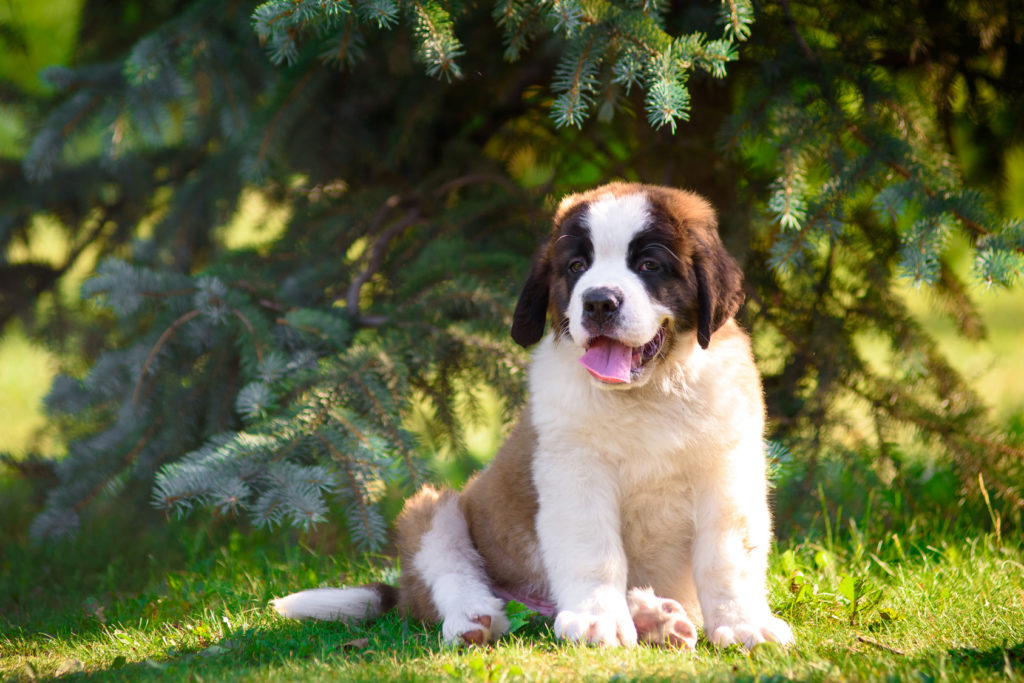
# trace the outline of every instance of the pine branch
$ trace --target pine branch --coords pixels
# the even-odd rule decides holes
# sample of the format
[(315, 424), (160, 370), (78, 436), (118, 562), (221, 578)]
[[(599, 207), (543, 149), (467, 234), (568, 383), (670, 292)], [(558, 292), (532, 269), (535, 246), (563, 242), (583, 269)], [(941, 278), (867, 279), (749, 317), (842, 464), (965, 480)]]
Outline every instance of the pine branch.
[(236, 308), (230, 308), (231, 312), (242, 321), (252, 338), (254, 349), (257, 355), (258, 362), (262, 363), (263, 359), (263, 356), (260, 344), (254, 328), (252, 324), (246, 316)]
[(774, 211), (777, 220), (783, 230), (799, 229), (806, 218), (807, 205), (804, 197), (805, 191), (802, 171), (798, 169), (798, 165), (789, 149), (784, 154), (784, 174), (775, 182), (776, 190), (769, 201), (769, 210)]
[(470, 173), (444, 182), (433, 191), (433, 195), (438, 198), (442, 198), (461, 188), (476, 184), (499, 185), (508, 192), (513, 193), (518, 193), (521, 189), (517, 186), (505, 176), (492, 173)]
[(353, 380), (373, 406), (374, 412), (385, 427), (394, 443), (398, 445), (405, 466), (410, 475), (414, 487), (418, 489), (423, 483), (407, 449), (402, 446), (402, 439), (396, 427), (391, 420), (388, 413), (383, 407), (363, 381), (358, 374), (354, 374)]
[(321, 60), (338, 68), (354, 65), (363, 59), (364, 55), (363, 38), (356, 22), (350, 19), (346, 23), (344, 28), (320, 54)]
[[(149, 427), (138, 441), (122, 458), (123, 464), (127, 466), (134, 462), (136, 458), (153, 436), (159, 428), (161, 424), (159, 417)], [(118, 470), (111, 476), (103, 479), (93, 487), (93, 489), (84, 497), (77, 502), (72, 508), (75, 513), (81, 513), (95, 497), (101, 493), (114, 478), (120, 474), (120, 470)]]
[(780, 3), (783, 9), (786, 24), (804, 55), (809, 61), (817, 65), (818, 61), (817, 56), (804, 39), (793, 17), (791, 8), (788, 0), (781, 0)]
[(536, 12), (535, 5), (517, 0), (500, 0), (495, 5), (492, 15), (498, 25), (504, 32), (503, 38), (506, 48), (503, 55), (504, 59), (510, 62), (518, 59), (536, 30), (535, 23)]
[[(919, 428), (924, 434), (938, 435), (941, 441), (955, 452), (963, 465), (967, 465), (971, 477), (979, 473), (988, 473), (990, 479), (1003, 497), (1015, 507), (1024, 505), (1024, 496), (1021, 491), (1006, 482), (992, 470), (990, 462), (980, 457), (969, 448), (964, 447), (963, 441), (980, 448), (981, 452), (1000, 451), (1009, 461), (1024, 462), (1024, 450), (977, 436), (961, 429), (945, 415), (935, 415), (915, 404), (911, 397), (903, 393), (894, 393), (890, 396), (879, 397), (853, 387), (849, 387), (853, 392), (870, 403), (874, 409), (880, 411), (901, 422), (911, 424)], [(898, 396), (900, 400), (893, 401), (891, 396)]]
[(584, 10), (577, 0), (548, 0), (548, 15), (552, 22), (554, 30), (562, 32), (567, 39), (575, 35), (581, 24), (584, 16)]
[(576, 39), (556, 70), (553, 86), (556, 92), (562, 92), (556, 99), (552, 109), (552, 115), (557, 126), (570, 125), (581, 127), (589, 106), (593, 103), (592, 94), (596, 92), (596, 75), (600, 60), (594, 49), (598, 34), (596, 29), (591, 28)]
[(325, 437), (318, 433), (317, 436), (331, 453), (334, 459), (342, 468), (345, 473), (351, 494), (351, 500), (358, 511), (366, 539), (373, 538), (374, 528), (371, 522), (371, 516), (368, 510), (363, 493), (357, 485), (355, 476), (348, 459), (336, 450), (333, 445)]
[(383, 29), (392, 28), (397, 24), (399, 11), (398, 4), (392, 0), (365, 0), (357, 5), (360, 15), (364, 21), (373, 21), (376, 25), (378, 29)]
[(722, 19), (726, 27), (725, 36), (732, 41), (744, 41), (750, 37), (750, 26), (753, 22), (753, 8), (749, 0), (726, 0), (722, 5)]
[[(377, 237), (371, 250), (370, 258), (366, 268), (357, 275), (350, 284), (345, 297), (347, 310), (354, 321), (365, 327), (375, 327), (387, 321), (379, 317), (367, 316), (361, 313), (359, 301), (362, 288), (382, 266), (390, 244), (420, 219), (420, 212), (418, 207), (412, 207), (402, 218), (398, 220)], [(386, 206), (378, 216), (378, 222), (382, 222), (384, 217), (391, 206)]]
[(271, 140), (276, 128), (285, 112), (289, 107), (309, 84), (318, 71), (315, 66), (311, 66), (303, 76), (290, 91), (288, 95), (282, 103), (277, 109), (273, 117), (267, 127), (262, 138), (257, 157), (259, 163), (263, 163), (270, 145)]
[(131, 403), (133, 405), (137, 404), (139, 395), (150, 366), (159, 351), (167, 341), (169, 341), (181, 326), (200, 315), (200, 310), (193, 309), (182, 315), (173, 322), (164, 332), (153, 347), (146, 359), (140, 371), (133, 393)]
[(426, 64), (428, 74), (438, 78), (442, 76), (447, 80), (461, 78), (461, 70), (455, 60), (464, 53), (461, 44), (454, 35), (452, 21), (449, 11), (433, 0), (422, 2), (418, 0), (411, 0), (416, 20), (415, 30), (421, 40), (419, 55)]

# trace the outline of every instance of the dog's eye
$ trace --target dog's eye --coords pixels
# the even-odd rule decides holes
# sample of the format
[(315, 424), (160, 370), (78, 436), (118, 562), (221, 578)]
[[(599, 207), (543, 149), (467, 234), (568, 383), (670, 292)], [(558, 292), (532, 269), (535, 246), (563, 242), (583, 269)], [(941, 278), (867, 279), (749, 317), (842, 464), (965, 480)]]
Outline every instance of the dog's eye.
[(578, 257), (569, 261), (568, 266), (568, 270), (570, 273), (577, 274), (583, 271), (586, 267), (586, 261), (582, 258)]
[(660, 270), (660, 264), (656, 260), (652, 259), (645, 259), (639, 263), (638, 270), (642, 272), (655, 272)]

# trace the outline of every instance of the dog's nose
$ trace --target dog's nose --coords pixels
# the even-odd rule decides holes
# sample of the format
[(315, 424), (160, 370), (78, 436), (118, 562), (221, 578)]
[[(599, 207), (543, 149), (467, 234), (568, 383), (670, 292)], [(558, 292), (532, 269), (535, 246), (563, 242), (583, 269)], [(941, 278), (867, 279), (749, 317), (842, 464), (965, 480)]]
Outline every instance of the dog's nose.
[(606, 287), (595, 287), (585, 291), (582, 296), (584, 317), (592, 322), (600, 324), (607, 322), (614, 318), (623, 300), (623, 293), (616, 288)]

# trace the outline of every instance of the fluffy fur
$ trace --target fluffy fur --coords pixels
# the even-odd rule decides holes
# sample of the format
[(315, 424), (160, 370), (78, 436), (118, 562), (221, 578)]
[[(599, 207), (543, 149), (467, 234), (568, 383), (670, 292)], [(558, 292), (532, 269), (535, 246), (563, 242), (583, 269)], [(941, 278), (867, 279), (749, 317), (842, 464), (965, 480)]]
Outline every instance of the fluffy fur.
[[(507, 631), (503, 598), (513, 597), (552, 612), (558, 637), (595, 644), (631, 646), (643, 641), (692, 649), (700, 622), (712, 644), (752, 646), (762, 641), (794, 642), (788, 625), (770, 613), (764, 579), (771, 536), (763, 446), (764, 410), (760, 383), (747, 337), (732, 318), (742, 301), (741, 273), (718, 239), (714, 211), (700, 196), (678, 190), (634, 184), (613, 184), (564, 199), (555, 216), (551, 237), (537, 255), (514, 314), (512, 337), (523, 346), (536, 344), (529, 376), (530, 402), (492, 463), (459, 493), (426, 487), (409, 500), (396, 526), (403, 570), (398, 591), (398, 608), (421, 619), (440, 621), (446, 642), (484, 643)], [(376, 616), (385, 607), (387, 586), (307, 591), (275, 601), (275, 608), (285, 616), (346, 619)], [(589, 349), (603, 345), (620, 350), (629, 360), (628, 376), (612, 381), (580, 363)]]

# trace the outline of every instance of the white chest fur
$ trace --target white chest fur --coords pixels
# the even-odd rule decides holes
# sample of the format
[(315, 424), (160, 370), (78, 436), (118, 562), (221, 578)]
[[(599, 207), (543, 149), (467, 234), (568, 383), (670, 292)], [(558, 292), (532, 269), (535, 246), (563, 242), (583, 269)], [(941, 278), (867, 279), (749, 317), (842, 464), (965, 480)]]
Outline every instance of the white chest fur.
[(694, 344), (680, 344), (663, 373), (638, 389), (619, 390), (604, 387), (590, 377), (577, 361), (581, 351), (571, 343), (558, 343), (549, 335), (537, 349), (530, 373), (531, 416), (542, 446), (557, 452), (587, 447), (594, 458), (617, 464), (625, 477), (659, 478), (715, 466), (713, 454), (728, 451), (740, 440), (754, 432), (759, 439), (763, 428), (763, 412), (759, 387), (739, 386), (742, 377), (752, 374), (747, 367), (733, 373), (730, 367), (734, 360), (730, 349), (701, 350)]
[[(703, 351), (695, 343), (679, 345), (661, 375), (637, 389), (611, 390), (596, 383), (576, 361), (580, 351), (573, 345), (546, 338), (538, 348), (530, 371), (531, 418), (538, 435), (538, 449), (533, 467), (542, 510), (538, 518), (540, 536), (547, 532), (542, 525), (568, 521), (575, 514), (570, 508), (612, 511), (604, 530), (618, 538), (629, 585), (652, 585), (658, 594), (678, 599), (695, 616), (699, 614), (691, 569), (692, 542), (705, 505), (716, 496), (716, 488), (737, 478), (760, 484), (753, 497), (763, 499), (764, 466), (760, 443), (763, 427), (763, 409), (758, 385), (743, 338), (735, 350), (726, 345)], [(594, 552), (588, 538), (579, 538), (577, 553)]]

